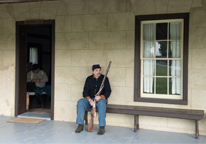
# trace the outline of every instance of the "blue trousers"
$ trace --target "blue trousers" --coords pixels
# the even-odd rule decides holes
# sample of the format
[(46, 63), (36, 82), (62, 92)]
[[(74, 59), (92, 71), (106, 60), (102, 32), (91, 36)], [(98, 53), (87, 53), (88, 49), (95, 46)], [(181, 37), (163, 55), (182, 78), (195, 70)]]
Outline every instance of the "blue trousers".
[[(84, 121), (85, 109), (89, 107), (92, 107), (87, 99), (83, 98), (81, 99), (77, 102), (77, 116), (76, 123), (79, 124), (84, 125)], [(107, 100), (101, 99), (97, 102), (96, 106), (98, 109), (99, 116), (98, 118), (99, 122), (99, 126), (106, 126), (106, 119), (105, 121), (106, 115), (106, 110)]]
[(46, 85), (43, 87), (35, 87), (37, 88), (33, 91), (36, 93), (42, 95), (42, 92), (46, 92), (47, 95), (51, 95), (51, 86), (50, 85)]

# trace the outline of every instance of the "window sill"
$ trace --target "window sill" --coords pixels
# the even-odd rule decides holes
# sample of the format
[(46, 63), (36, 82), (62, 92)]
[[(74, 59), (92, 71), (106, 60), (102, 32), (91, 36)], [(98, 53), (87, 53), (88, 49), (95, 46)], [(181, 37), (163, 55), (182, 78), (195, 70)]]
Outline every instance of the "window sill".
[(143, 102), (154, 103), (158, 103), (171, 104), (186, 105), (187, 105), (187, 101), (185, 100), (178, 100), (164, 99), (158, 99), (154, 98), (156, 99), (152, 98), (135, 98), (134, 101), (137, 102)]

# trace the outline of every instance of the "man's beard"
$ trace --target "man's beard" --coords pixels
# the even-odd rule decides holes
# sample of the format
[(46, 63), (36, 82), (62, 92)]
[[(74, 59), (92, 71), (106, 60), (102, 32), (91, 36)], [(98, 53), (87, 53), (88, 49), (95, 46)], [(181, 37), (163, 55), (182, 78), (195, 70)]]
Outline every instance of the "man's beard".
[(98, 73), (96, 76), (97, 78), (101, 76), (101, 73)]

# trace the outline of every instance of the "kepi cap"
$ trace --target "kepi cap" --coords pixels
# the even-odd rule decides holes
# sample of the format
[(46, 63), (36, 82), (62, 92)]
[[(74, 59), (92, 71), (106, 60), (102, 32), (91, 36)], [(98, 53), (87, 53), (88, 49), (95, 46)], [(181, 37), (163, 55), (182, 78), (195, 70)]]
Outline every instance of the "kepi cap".
[(92, 71), (93, 71), (98, 68), (102, 69), (101, 68), (99, 64), (94, 65), (92, 67)]

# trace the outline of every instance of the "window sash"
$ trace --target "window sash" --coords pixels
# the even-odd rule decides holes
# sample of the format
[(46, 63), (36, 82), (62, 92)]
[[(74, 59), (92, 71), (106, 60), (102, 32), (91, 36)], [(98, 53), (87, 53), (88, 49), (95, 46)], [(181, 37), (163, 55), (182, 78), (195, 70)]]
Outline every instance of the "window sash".
[[(141, 93), (141, 97), (146, 98), (151, 98), (170, 99), (179, 99), (177, 100), (183, 99), (183, 44), (184, 34), (183, 36), (184, 30), (184, 20), (182, 19), (171, 19), (169, 20), (164, 20), (146, 21), (141, 21), (141, 48), (140, 52), (141, 66)], [(181, 57), (179, 58), (169, 58), (169, 50), (170, 48), (168, 43), (172, 41), (180, 41), (181, 45)], [(172, 22), (181, 22), (181, 39), (169, 39), (169, 33), (170, 35), (169, 23), (171, 23)], [(168, 24), (167, 31), (167, 39), (161, 40), (156, 40), (156, 24), (158, 24), (159, 23), (166, 23)], [(156, 42), (158, 42), (159, 41), (166, 41), (167, 43), (167, 57), (165, 58), (156, 58)], [(181, 75), (179, 76), (170, 76), (169, 73), (170, 72), (169, 65), (170, 67), (169, 63), (170, 60), (180, 60), (181, 62)], [(143, 40), (143, 25), (146, 24), (154, 24), (154, 40)], [(156, 73), (156, 60), (166, 60), (167, 62), (167, 76), (157, 76)], [(167, 94), (157, 94), (156, 91), (156, 84), (157, 78), (166, 78), (167, 80)], [(145, 42), (153, 42), (154, 44), (154, 57), (148, 58), (144, 58), (143, 55), (143, 43)], [(170, 78), (178, 78), (182, 79), (180, 81), (180, 95), (170, 94)], [(145, 60), (154, 60), (154, 76), (145, 76), (143, 75), (144, 71), (144, 65), (143, 61)], [(147, 77), (149, 77), (153, 78), (153, 94), (148, 93), (144, 93), (143, 90), (144, 85), (144, 81), (143, 79)]]

